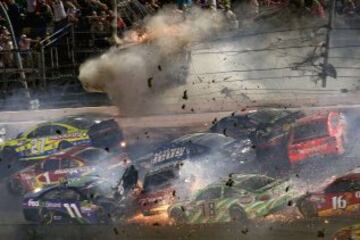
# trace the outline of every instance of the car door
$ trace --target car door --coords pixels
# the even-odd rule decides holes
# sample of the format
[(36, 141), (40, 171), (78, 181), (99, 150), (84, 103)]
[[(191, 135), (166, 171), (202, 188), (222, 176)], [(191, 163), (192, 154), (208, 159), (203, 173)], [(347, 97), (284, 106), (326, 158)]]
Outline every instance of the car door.
[(82, 198), (81, 194), (73, 189), (69, 188), (65, 188), (61, 190), (61, 194), (59, 198), (59, 200), (61, 200), (62, 207), (62, 211), (67, 217), (71, 222), (83, 222), (84, 208), (82, 208), (82, 206), (81, 202)]
[(94, 171), (91, 167), (85, 166), (84, 162), (79, 159), (71, 158), (62, 158), (60, 164), (60, 170), (56, 171), (56, 172), (59, 176), (60, 177), (68, 179), (80, 177), (81, 176)]
[(360, 212), (359, 208), (360, 202), (360, 181), (356, 179), (339, 179), (330, 184), (324, 191), (323, 195), (324, 203), (322, 204), (318, 202), (317, 207), (319, 216), (331, 216), (348, 215), (359, 214)]
[(218, 187), (215, 187), (209, 188), (200, 193), (196, 198), (194, 204), (194, 212), (193, 210), (191, 214), (189, 214), (189, 221), (193, 223), (203, 223), (216, 222), (216, 218), (219, 213), (218, 213), (217, 204), (220, 200), (222, 195), (222, 189), (219, 185)]
[(63, 173), (62, 175), (57, 172), (60, 168), (60, 159), (47, 159), (49, 160), (44, 160), (41, 165), (41, 168), (42, 172), (36, 176), (36, 185), (40, 187), (43, 186), (50, 185), (58, 183), (61, 177), (65, 177)]
[(27, 148), (31, 150), (30, 151), (29, 155), (31, 156), (40, 155), (44, 153), (45, 152), (45, 148), (46, 138), (52, 134), (53, 133), (53, 129), (52, 124), (46, 124), (40, 126), (36, 128), (32, 131), (27, 134), (27, 139), (29, 139), (29, 144), (28, 142)]

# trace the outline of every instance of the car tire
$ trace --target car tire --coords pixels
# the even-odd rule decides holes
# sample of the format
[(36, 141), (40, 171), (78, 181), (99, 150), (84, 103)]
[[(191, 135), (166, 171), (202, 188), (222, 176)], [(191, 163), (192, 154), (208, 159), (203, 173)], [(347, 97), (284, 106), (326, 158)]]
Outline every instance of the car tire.
[(303, 198), (298, 201), (298, 208), (300, 212), (304, 217), (305, 218), (310, 218), (315, 217), (317, 216), (316, 211), (316, 209), (314, 205), (305, 199)]
[(245, 211), (242, 207), (238, 206), (232, 206), (229, 211), (230, 217), (231, 217), (231, 221), (234, 222), (240, 223), (246, 225), (247, 225), (249, 220), (248, 219), (247, 215)]
[(171, 210), (170, 214), (170, 218), (173, 219), (176, 224), (182, 224), (186, 223), (186, 219), (185, 212), (182, 210), (178, 208), (174, 208), (176, 209)]
[(49, 209), (42, 208), (39, 213), (40, 217), (40, 224), (46, 225), (54, 223), (53, 222), (54, 212), (47, 210)]
[(64, 150), (73, 146), (73, 144), (67, 141), (61, 141), (58, 146), (58, 150)]

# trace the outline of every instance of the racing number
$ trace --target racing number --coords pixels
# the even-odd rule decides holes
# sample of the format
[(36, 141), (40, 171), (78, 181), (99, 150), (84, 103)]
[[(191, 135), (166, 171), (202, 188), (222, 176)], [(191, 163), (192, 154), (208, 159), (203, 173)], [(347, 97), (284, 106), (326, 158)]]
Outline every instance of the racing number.
[(208, 202), (210, 203), (205, 203), (201, 204), (202, 212), (205, 218), (206, 217), (212, 217), (216, 215), (215, 207), (215, 203), (213, 202)]
[(82, 217), (81, 213), (78, 208), (76, 204), (72, 203), (73, 204), (64, 203), (63, 205), (64, 207), (67, 211), (71, 218), (80, 218)]
[(44, 138), (40, 138), (42, 139), (35, 139), (31, 141), (31, 154), (35, 154), (44, 152), (44, 148), (46, 139)]
[(345, 209), (347, 206), (347, 202), (344, 198), (343, 200), (343, 196), (336, 196), (332, 198), (332, 205), (333, 209)]

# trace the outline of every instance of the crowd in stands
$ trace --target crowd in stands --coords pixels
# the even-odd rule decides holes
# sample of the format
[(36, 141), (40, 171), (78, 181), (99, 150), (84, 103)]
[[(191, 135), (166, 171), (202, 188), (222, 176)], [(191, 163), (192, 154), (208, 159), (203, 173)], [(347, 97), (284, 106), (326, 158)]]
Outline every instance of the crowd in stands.
[[(71, 23), (80, 31), (91, 32), (93, 37), (97, 34), (110, 33), (111, 31), (114, 18), (112, 0), (0, 0), (6, 8), (9, 17), (11, 21), (14, 33), (19, 49), (25, 52), (38, 44), (40, 40), (61, 29)], [(0, 63), (0, 67), (11, 67), (13, 64), (13, 55), (10, 51), (15, 47), (11, 36), (11, 32), (4, 16), (1, 13), (0, 22), (0, 51), (4, 52)], [(231, 0), (196, 0), (196, 3), (189, 0), (176, 0), (179, 9), (183, 11), (187, 7), (196, 4), (203, 8), (220, 9), (231, 12)], [(360, 0), (336, 0), (336, 9), (339, 14), (345, 13), (350, 14), (360, 14)], [(325, 0), (296, 0), (299, 6), (309, 9), (314, 14), (325, 17)], [(262, 4), (268, 6), (272, 4), (289, 3), (291, 0), (247, 0), (252, 7), (254, 15), (259, 14), (259, 8)], [(139, 0), (139, 4), (151, 11), (156, 11), (164, 5), (173, 2), (170, 0)], [(130, 13), (130, 17), (125, 18), (119, 15), (116, 22), (117, 28), (120, 34), (125, 30), (131, 26), (132, 22), (137, 18), (136, 14)]]

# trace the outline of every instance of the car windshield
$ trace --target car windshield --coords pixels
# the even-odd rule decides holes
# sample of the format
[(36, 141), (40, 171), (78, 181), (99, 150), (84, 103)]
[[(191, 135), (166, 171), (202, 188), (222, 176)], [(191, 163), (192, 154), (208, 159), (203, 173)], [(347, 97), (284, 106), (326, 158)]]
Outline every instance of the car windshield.
[(178, 174), (175, 170), (171, 169), (168, 170), (152, 174), (150, 174), (145, 177), (144, 184), (143, 188), (145, 192), (148, 192), (156, 189), (161, 187), (161, 186), (169, 184), (174, 181), (178, 178)]
[(246, 190), (250, 192), (254, 192), (270, 184), (275, 182), (275, 179), (267, 177), (252, 177), (250, 178), (245, 180), (241, 182), (238, 186), (241, 188)]
[(295, 143), (300, 142), (307, 141), (305, 140), (313, 139), (321, 137), (328, 135), (328, 129), (327, 122), (324, 120), (320, 120), (318, 121), (314, 121), (298, 125), (294, 128), (294, 141)]

